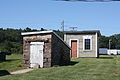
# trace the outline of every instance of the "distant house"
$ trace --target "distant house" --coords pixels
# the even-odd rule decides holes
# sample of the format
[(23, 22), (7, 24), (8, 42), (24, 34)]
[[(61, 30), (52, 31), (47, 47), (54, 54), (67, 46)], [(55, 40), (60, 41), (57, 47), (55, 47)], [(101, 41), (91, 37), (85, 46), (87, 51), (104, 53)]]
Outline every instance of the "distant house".
[(23, 37), (23, 57), (25, 66), (28, 67), (32, 68), (37, 67), (37, 68), (39, 67), (43, 68), (44, 67), (50, 67), (56, 65), (64, 65), (69, 64), (70, 60), (70, 47), (63, 41), (64, 40), (60, 38), (62, 37), (59, 37), (57, 33), (53, 31), (40, 31), (38, 32), (29, 32), (21, 33), (21, 34)]
[(88, 31), (65, 31), (64, 34), (64, 40), (71, 48), (71, 57), (75, 58), (78, 57), (76, 58), (81, 57), (98, 57), (99, 55), (98, 56), (99, 52), (99, 43), (98, 45), (99, 41), (99, 38), (97, 38), (101, 35), (99, 30), (90, 30)]
[(108, 49), (106, 48), (99, 48), (99, 55), (107, 55), (108, 53)]
[(120, 55), (120, 50), (116, 49), (111, 49), (103, 48), (99, 48), (99, 55)]
[(114, 49), (108, 49), (107, 52), (108, 55), (113, 55), (111, 54), (115, 55), (119, 55), (120, 54), (120, 50)]

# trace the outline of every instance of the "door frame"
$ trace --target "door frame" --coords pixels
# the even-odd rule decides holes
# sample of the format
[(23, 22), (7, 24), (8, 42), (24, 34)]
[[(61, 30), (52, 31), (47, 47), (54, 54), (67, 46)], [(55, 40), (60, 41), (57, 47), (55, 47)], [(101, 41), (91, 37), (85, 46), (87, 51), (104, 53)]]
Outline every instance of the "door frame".
[[(75, 40), (76, 42), (77, 40), (77, 59), (79, 56), (79, 39), (70, 39), (69, 41), (69, 45), (71, 48), (71, 42)], [(71, 51), (70, 49), (70, 53), (73, 53)], [(71, 57), (71, 54), (70, 55)]]
[[(42, 58), (42, 66), (40, 66), (41, 68), (45, 65), (43, 63), (43, 59), (44, 47), (44, 42), (30, 42), (30, 46), (32, 45), (37, 45), (35, 44), (39, 45), (43, 45), (43, 49)], [(30, 53), (30, 60), (31, 60), (31, 52)], [(30, 51), (31, 51), (31, 47), (30, 47)], [(31, 66), (31, 63), (30, 64)], [(31, 62), (31, 61), (30, 61), (30, 62)]]

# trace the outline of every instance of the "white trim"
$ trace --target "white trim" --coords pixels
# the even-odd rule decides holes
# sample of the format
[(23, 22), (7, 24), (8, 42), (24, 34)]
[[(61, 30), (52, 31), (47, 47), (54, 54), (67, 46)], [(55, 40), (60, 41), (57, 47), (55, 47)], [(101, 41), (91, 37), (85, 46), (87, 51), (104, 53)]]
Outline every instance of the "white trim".
[(39, 31), (37, 32), (24, 32), (20, 34), (23, 35), (30, 35), (35, 34), (48, 33), (52, 33), (54, 31)]
[[(79, 39), (70, 39), (69, 41), (69, 45), (71, 48), (71, 42), (72, 40), (76, 40), (77, 42), (77, 59), (79, 56)], [(71, 55), (71, 50), (70, 52), (70, 57)]]
[(90, 35), (85, 35), (87, 36), (83, 36), (83, 51), (87, 51), (85, 49), (85, 39), (90, 39), (90, 50), (92, 50), (92, 36)]
[(98, 37), (97, 39), (98, 35), (96, 32), (96, 57), (98, 57)]
[(44, 42), (32, 42), (29, 44), (39, 44), (44, 45)]
[(64, 32), (64, 41), (67, 41), (67, 36)]

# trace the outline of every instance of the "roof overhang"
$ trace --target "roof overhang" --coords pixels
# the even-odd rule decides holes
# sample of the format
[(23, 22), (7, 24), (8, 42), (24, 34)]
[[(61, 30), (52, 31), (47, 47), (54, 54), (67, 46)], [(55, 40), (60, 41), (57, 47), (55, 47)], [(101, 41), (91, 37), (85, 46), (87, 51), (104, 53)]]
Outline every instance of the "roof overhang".
[(96, 34), (97, 32), (98, 36), (101, 36), (101, 34), (99, 30), (87, 30), (83, 31), (64, 31), (65, 34)]
[(21, 35), (25, 36), (30, 35), (34, 35), (41, 34), (52, 33), (54, 31), (37, 31), (35, 32), (22, 32)]
[(34, 32), (22, 32), (21, 35), (24, 36), (34, 35), (47, 34), (52, 34), (52, 33), (57, 37), (70, 49), (71, 49), (69, 45), (65, 42), (63, 40), (56, 32), (52, 31), (38, 31)]

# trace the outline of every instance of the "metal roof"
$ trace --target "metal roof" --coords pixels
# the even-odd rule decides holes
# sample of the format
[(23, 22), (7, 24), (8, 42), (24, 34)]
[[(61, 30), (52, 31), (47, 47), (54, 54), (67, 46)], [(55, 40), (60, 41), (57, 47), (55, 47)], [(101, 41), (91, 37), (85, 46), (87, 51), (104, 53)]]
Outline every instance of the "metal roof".
[(54, 31), (37, 31), (35, 32), (23, 32), (20, 34), (24, 36), (28, 35), (41, 34), (48, 33), (52, 33)]
[(97, 33), (100, 37), (101, 34), (99, 30), (86, 30), (82, 31), (64, 31), (65, 34), (96, 34)]

